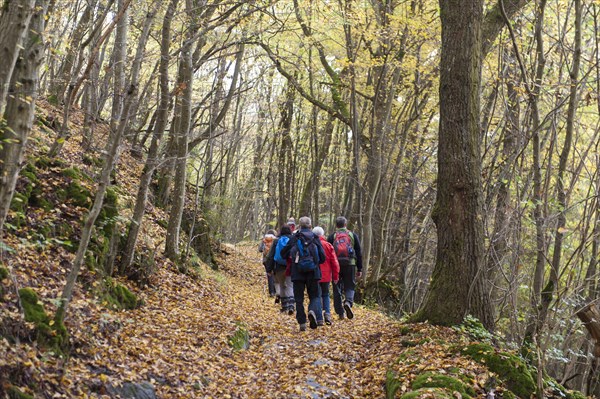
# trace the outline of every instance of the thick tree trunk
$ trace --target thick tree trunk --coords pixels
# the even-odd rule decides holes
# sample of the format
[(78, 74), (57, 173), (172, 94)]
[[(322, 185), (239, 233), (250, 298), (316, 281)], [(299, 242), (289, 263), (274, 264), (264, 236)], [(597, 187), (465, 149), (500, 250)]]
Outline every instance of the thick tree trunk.
[(19, 55), (23, 40), (27, 32), (34, 9), (35, 0), (6, 0), (0, 17), (0, 115), (3, 115), (10, 83), (11, 83), (15, 64)]
[(433, 272), (430, 290), (423, 306), (414, 318), (418, 320), (428, 320), (433, 323), (447, 325), (461, 323), (465, 317), (470, 314), (480, 319), (486, 328), (494, 329), (494, 312), (489, 296), (489, 289), (484, 268), (483, 227), (483, 202), (481, 184), (481, 163), (479, 139), (480, 132), (479, 117), (480, 105), (479, 100), (481, 76), (481, 31), (483, 15), (483, 1), (464, 2), (457, 0), (440, 0), (442, 27), (442, 47), (440, 69), (440, 119), (438, 157), (437, 198), (432, 216), (437, 227), (438, 243), (436, 264)]
[(33, 124), (35, 112), (35, 102), (38, 96), (39, 82), (39, 72), (43, 56), (43, 36), (47, 6), (47, 0), (37, 0), (35, 5), (36, 11), (30, 22), (20, 55), (15, 66), (9, 91), (10, 95), (8, 99), (4, 117), (7, 128), (0, 127), (2, 142), (2, 148), (0, 152), (0, 232), (1, 232), (9, 209), (23, 158), (26, 143)]

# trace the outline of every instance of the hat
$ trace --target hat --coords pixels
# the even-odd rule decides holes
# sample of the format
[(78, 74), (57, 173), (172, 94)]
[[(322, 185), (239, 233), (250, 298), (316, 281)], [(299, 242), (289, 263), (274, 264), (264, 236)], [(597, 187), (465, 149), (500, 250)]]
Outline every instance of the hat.
[(291, 218), (289, 218), (286, 224), (289, 225), (294, 225), (295, 227), (296, 223), (295, 220), (292, 216)]

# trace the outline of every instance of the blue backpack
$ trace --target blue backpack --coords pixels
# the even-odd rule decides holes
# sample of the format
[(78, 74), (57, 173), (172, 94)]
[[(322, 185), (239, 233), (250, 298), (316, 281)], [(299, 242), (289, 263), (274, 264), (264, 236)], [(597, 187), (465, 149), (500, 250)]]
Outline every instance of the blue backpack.
[(297, 241), (297, 250), (294, 261), (297, 265), (298, 271), (303, 272), (309, 272), (313, 271), (317, 268), (318, 260), (318, 249), (315, 240), (318, 239), (317, 236), (313, 236), (312, 238), (307, 240), (304, 236), (300, 235)]
[(281, 252), (283, 248), (288, 244), (289, 238), (288, 236), (283, 236), (278, 239), (275, 251), (274, 259), (277, 264), (285, 266), (287, 264), (286, 259), (285, 259), (281, 256)]

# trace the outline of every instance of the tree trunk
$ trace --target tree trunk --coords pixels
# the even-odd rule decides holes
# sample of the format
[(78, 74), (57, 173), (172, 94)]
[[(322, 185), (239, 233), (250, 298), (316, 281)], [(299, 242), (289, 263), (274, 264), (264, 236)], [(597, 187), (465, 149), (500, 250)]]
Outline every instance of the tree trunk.
[(293, 119), (295, 94), (296, 92), (292, 84), (288, 83), (287, 91), (284, 103), (279, 106), (280, 114), (279, 128), (277, 133), (281, 139), (281, 148), (279, 149), (281, 157), (278, 161), (280, 166), (277, 171), (278, 175), (278, 207), (279, 209), (277, 221), (277, 225), (281, 226), (285, 224), (289, 216), (290, 208), (290, 198), (292, 194), (291, 183), (294, 172), (292, 156), (292, 150), (293, 144), (290, 135), (290, 131)]
[(0, 49), (1, 53), (0, 60), (0, 115), (4, 114), (9, 86), (12, 80), (12, 76), (14, 69), (24, 38), (27, 33), (29, 24), (34, 11), (35, 0), (5, 0), (0, 19)]
[(127, 55), (128, 17), (128, 9), (124, 7), (124, 0), (117, 0), (118, 10), (124, 10), (124, 14), (117, 24), (115, 40), (113, 50), (115, 54), (113, 61), (114, 74), (113, 75), (113, 97), (110, 126), (112, 131), (115, 129), (119, 121), (123, 106), (125, 86), (125, 66)]
[(171, 0), (168, 7), (163, 20), (161, 44), (161, 60), (159, 69), (160, 83), (160, 100), (157, 111), (156, 121), (149, 150), (140, 181), (132, 218), (129, 227), (126, 246), (121, 259), (121, 271), (127, 270), (132, 262), (139, 233), (143, 219), (151, 181), (155, 170), (159, 162), (159, 145), (167, 125), (170, 99), (169, 82), (169, 72), (171, 33), (171, 23), (177, 7), (178, 0)]
[(35, 102), (38, 96), (39, 82), (39, 72), (43, 57), (44, 49), (43, 33), (45, 28), (45, 20), (47, 8), (47, 0), (37, 0), (35, 5), (36, 11), (31, 18), (20, 55), (17, 60), (12, 77), (7, 104), (4, 116), (7, 129), (0, 127), (0, 131), (2, 139), (2, 148), (0, 152), (0, 232), (2, 232), (4, 223), (9, 210), (21, 165), (28, 136), (31, 130), (35, 114)]
[(440, 68), (440, 116), (438, 160), (437, 197), (432, 217), (437, 227), (438, 245), (436, 262), (428, 295), (423, 306), (415, 316), (415, 320), (427, 320), (436, 324), (449, 325), (461, 323), (466, 315), (470, 314), (480, 319), (487, 329), (494, 329), (494, 314), (484, 268), (483, 231), (483, 195), (481, 187), (481, 163), (479, 139), (480, 131), (479, 121), (480, 109), (479, 99), (481, 78), (481, 33), (483, 13), (483, 2), (479, 0), (465, 3), (457, 0), (439, 0), (442, 25), (442, 46)]
[(574, 0), (575, 8), (575, 34), (573, 54), (573, 63), (570, 74), (570, 91), (565, 133), (565, 138), (562, 151), (560, 155), (557, 182), (557, 198), (560, 210), (558, 215), (553, 253), (550, 272), (549, 280), (542, 292), (541, 297), (541, 306), (537, 324), (536, 334), (539, 334), (545, 323), (550, 305), (553, 299), (554, 293), (558, 291), (563, 239), (565, 231), (567, 206), (567, 192), (565, 180), (565, 174), (572, 144), (574, 131), (575, 117), (578, 104), (578, 83), (581, 59), (582, 4), (581, 0)]
[[(61, 304), (57, 310), (56, 319), (63, 321), (70, 301), (72, 297), (74, 286), (84, 261), (86, 252), (91, 238), (95, 222), (102, 208), (107, 187), (109, 186), (112, 172), (117, 163), (124, 132), (129, 122), (130, 113), (133, 103), (137, 98), (139, 80), (139, 76), (144, 55), (144, 50), (149, 34), (150, 23), (147, 25), (148, 31), (143, 33), (140, 39), (131, 71), (131, 76), (127, 86), (128, 88), (118, 126), (115, 131), (110, 132), (105, 151), (105, 158), (93, 204), (89, 212), (84, 221), (79, 244), (71, 270), (67, 278), (67, 282), (63, 290), (61, 297)], [(161, 2), (156, 2), (155, 6), (159, 6)]]
[[(176, 149), (175, 172), (173, 195), (173, 201), (169, 216), (165, 246), (165, 253), (167, 257), (173, 261), (178, 261), (180, 252), (179, 247), (179, 240), (182, 217), (185, 203), (186, 187), (186, 170), (188, 151), (188, 143), (191, 120), (192, 76), (192, 37), (194, 33), (194, 29), (190, 29), (187, 40), (182, 49), (180, 56), (178, 83), (184, 89), (178, 99), (179, 104), (175, 106), (176, 114), (179, 109), (178, 122), (174, 131), (174, 136)], [(186, 3), (187, 14), (191, 16), (193, 8), (189, 0)]]

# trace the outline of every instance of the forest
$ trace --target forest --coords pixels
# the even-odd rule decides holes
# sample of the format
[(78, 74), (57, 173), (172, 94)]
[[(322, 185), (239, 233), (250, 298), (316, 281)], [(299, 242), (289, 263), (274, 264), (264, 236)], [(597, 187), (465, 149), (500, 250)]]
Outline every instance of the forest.
[[(591, 397), (599, 397), (600, 312), (594, 307), (599, 295), (600, 219), (600, 2), (596, 0), (281, 0), (0, 0), (0, 282), (0, 335), (4, 355), (33, 336), (62, 356), (79, 349), (73, 321), (83, 318), (82, 289), (106, 300), (108, 292), (126, 304), (131, 293), (119, 282), (132, 282), (138, 295), (161, 281), (165, 267), (187, 277), (202, 263), (210, 274), (225, 268), (234, 244), (250, 255), (268, 229), (279, 229), (291, 217), (310, 216), (314, 225), (332, 233), (336, 217), (343, 215), (361, 240), (363, 267), (356, 298), (361, 307), (378, 309), (396, 320), (445, 326), (478, 323), (534, 369), (535, 397), (547, 397), (545, 377)], [(24, 381), (9, 357), (0, 367), (13, 381), (0, 378), (0, 392)], [(45, 305), (35, 322), (27, 303)], [(350, 392), (341, 397), (384, 397)], [(55, 388), (69, 398), (79, 393)]]

